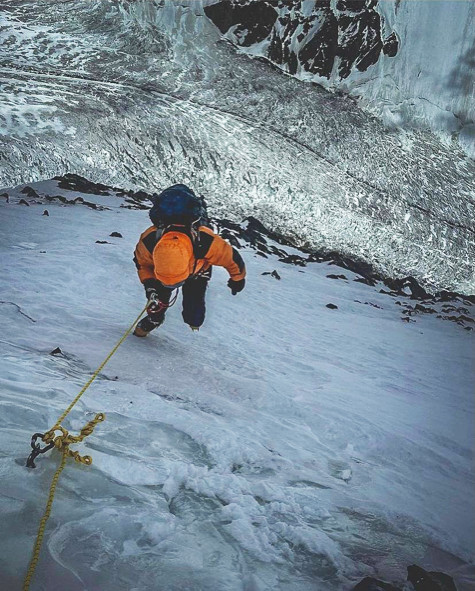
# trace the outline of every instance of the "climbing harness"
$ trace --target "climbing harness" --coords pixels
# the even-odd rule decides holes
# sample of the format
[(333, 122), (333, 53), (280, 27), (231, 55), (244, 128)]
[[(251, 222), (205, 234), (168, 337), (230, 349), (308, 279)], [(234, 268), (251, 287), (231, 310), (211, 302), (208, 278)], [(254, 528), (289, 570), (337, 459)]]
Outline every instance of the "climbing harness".
[[(25, 466), (35, 468), (34, 460), (41, 454), (45, 453), (54, 447), (62, 454), (61, 461), (53, 477), (44, 514), (40, 522), (32, 556), (23, 585), (23, 591), (28, 591), (38, 562), (47, 521), (50, 515), (56, 489), (60, 475), (64, 468), (68, 457), (72, 457), (77, 462), (86, 465), (92, 465), (92, 459), (89, 455), (82, 456), (76, 451), (70, 449), (69, 445), (81, 442), (92, 433), (96, 425), (105, 420), (105, 413), (99, 413), (81, 429), (78, 435), (71, 435), (61, 424), (62, 422), (82, 396), (136, 325), (151, 303), (150, 299), (131, 325), (71, 403), (58, 419), (53, 427), (44, 433), (34, 433), (31, 440), (32, 451), (29, 456)], [(42, 449), (38, 439), (42, 440), (46, 444)]]

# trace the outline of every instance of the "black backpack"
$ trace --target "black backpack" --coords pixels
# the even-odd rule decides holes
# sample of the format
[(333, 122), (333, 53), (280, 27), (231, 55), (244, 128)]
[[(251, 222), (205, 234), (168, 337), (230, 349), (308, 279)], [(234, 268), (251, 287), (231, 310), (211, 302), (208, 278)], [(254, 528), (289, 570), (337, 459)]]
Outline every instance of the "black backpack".
[(183, 225), (189, 228), (196, 228), (208, 221), (206, 204), (203, 197), (198, 197), (190, 188), (183, 184), (176, 184), (164, 190), (161, 194), (153, 194), (152, 199), (153, 206), (148, 214), (153, 224), (158, 228), (163, 228), (173, 225)]

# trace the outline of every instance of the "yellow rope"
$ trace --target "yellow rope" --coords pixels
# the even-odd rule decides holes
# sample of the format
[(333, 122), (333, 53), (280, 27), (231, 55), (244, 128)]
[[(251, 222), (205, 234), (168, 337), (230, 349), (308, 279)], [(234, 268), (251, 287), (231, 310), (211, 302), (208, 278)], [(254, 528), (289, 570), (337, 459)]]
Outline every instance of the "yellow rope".
[(69, 449), (69, 444), (80, 442), (94, 431), (94, 427), (105, 419), (104, 413), (98, 413), (93, 420), (87, 423), (81, 430), (78, 436), (71, 435), (64, 428), (60, 427), (62, 435), (54, 438), (54, 444), (56, 448), (62, 452), (62, 457), (61, 462), (53, 477), (44, 514), (40, 522), (31, 560), (28, 568), (23, 587), (23, 591), (28, 591), (38, 562), (46, 525), (50, 515), (58, 482), (60, 475), (64, 468), (68, 457), (73, 457), (78, 462), (89, 465), (93, 462), (91, 456), (80, 456), (78, 452)]
[(35, 571), (38, 562), (45, 529), (48, 518), (49, 518), (56, 488), (60, 475), (65, 466), (67, 458), (66, 449), (63, 453), (61, 462), (53, 477), (48, 498), (45, 512), (40, 522), (36, 540), (34, 546), (33, 553), (24, 582), (23, 591), (29, 591), (31, 580)]
[[(55, 448), (62, 452), (61, 462), (54, 475), (51, 484), (47, 502), (45, 512), (40, 522), (32, 556), (23, 585), (23, 591), (28, 591), (38, 562), (47, 522), (50, 515), (59, 478), (65, 466), (68, 457), (73, 457), (75, 461), (87, 465), (91, 465), (93, 459), (89, 456), (82, 456), (76, 451), (69, 449), (70, 443), (78, 443), (93, 432), (95, 426), (106, 418), (104, 413), (98, 413), (93, 420), (85, 425), (77, 436), (70, 435), (68, 431), (62, 427), (61, 423), (107, 363), (132, 330), (149, 305), (149, 301), (140, 313), (109, 354), (80, 392), (60, 417), (52, 428), (44, 434), (42, 439), (47, 443), (54, 443)], [(55, 431), (60, 431), (61, 435), (55, 435)]]
[(69, 413), (84, 393), (92, 383), (100, 372), (129, 334), (145, 311), (149, 305), (149, 301), (126, 332), (124, 334), (114, 347), (109, 354), (82, 389), (76, 397), (68, 407), (58, 419), (51, 431), (59, 429), (60, 425), (64, 419)]

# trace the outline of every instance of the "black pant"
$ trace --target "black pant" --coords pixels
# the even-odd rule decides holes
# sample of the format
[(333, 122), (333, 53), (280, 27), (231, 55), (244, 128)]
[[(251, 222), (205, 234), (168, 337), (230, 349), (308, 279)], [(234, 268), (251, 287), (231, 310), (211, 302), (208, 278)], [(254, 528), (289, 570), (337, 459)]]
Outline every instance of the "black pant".
[[(187, 279), (182, 287), (183, 304), (182, 315), (184, 322), (194, 327), (199, 327), (204, 323), (206, 309), (205, 304), (205, 297), (206, 291), (211, 274), (210, 270), (205, 275), (199, 276), (192, 276)], [(170, 289), (165, 287), (157, 281), (156, 290), (160, 301), (164, 304), (169, 304), (172, 294), (176, 290)], [(163, 308), (162, 310), (148, 314), (153, 323), (160, 324), (163, 322), (167, 308)]]

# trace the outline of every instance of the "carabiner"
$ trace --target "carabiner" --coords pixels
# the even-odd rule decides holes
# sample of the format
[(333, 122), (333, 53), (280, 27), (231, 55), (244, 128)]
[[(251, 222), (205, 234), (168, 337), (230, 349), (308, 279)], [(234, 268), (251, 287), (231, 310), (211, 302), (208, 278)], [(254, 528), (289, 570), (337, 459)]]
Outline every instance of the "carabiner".
[(39, 443), (36, 442), (39, 437), (43, 440), (44, 434), (40, 433), (34, 433), (31, 439), (31, 443), (32, 451), (28, 457), (26, 463), (26, 467), (32, 468), (36, 468), (34, 461), (38, 455), (42, 454), (48, 451), (54, 447), (54, 443), (52, 442), (48, 444), (43, 448), (41, 448)]

